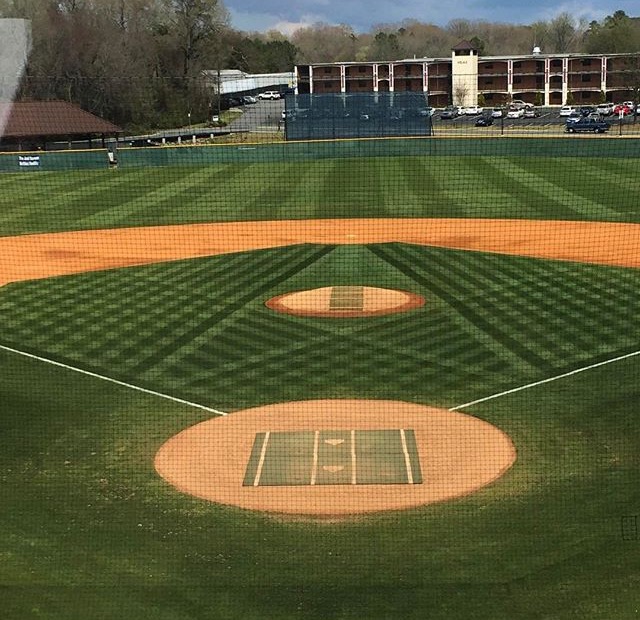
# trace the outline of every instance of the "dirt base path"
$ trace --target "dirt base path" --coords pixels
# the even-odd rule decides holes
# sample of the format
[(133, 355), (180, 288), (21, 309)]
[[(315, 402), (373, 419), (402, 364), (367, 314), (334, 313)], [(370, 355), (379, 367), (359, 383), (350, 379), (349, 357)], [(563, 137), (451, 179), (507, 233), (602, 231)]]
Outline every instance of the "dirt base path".
[(12, 282), (97, 270), (305, 243), (332, 244), (354, 244), (398, 242), (544, 258), (629, 267), (640, 267), (640, 224), (563, 221), (472, 219), (324, 219), (219, 223), (130, 228), (27, 235), (0, 238), (0, 286)]

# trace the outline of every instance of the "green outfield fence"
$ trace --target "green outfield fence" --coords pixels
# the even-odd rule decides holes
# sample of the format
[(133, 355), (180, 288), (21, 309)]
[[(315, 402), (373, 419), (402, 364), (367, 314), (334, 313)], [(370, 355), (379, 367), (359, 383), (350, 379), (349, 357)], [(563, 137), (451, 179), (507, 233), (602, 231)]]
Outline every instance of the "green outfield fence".
[[(228, 110), (206, 105), (170, 112), (157, 100), (149, 116), (131, 121), (118, 106), (96, 109), (80, 96), (66, 126), (22, 118), (20, 95), (0, 128), (0, 613), (3, 619), (304, 620), (630, 619), (639, 615), (640, 430), (638, 404), (640, 373), (640, 138), (634, 116), (610, 120), (605, 134), (569, 132), (557, 108), (538, 109), (535, 116), (476, 123), (484, 114), (442, 118), (423, 95), (395, 97), (368, 95), (236, 100)], [(91, 134), (77, 110), (93, 113), (112, 133)], [(383, 112), (363, 112), (384, 99)]]
[[(598, 137), (577, 141), (569, 137), (523, 137), (471, 138), (465, 134), (458, 137), (436, 137), (371, 138), (265, 143), (252, 143), (249, 135), (242, 143), (213, 145), (184, 143), (180, 145), (167, 143), (163, 146), (143, 147), (131, 147), (124, 143), (115, 145), (119, 167), (180, 166), (234, 163), (276, 163), (290, 161), (361, 157), (434, 156), (525, 157), (632, 158), (640, 156), (640, 138)], [(110, 168), (108, 152), (115, 150), (113, 145), (109, 148), (89, 150), (85, 149), (49, 152), (0, 152), (0, 172), (26, 172)]]

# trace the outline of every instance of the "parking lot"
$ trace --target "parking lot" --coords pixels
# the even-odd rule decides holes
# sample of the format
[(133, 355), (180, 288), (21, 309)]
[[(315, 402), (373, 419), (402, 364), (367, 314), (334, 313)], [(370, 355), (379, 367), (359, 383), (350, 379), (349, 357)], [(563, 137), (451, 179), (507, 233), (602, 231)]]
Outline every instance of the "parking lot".
[[(476, 127), (475, 124), (480, 116), (489, 116), (492, 108), (486, 107), (481, 115), (460, 115), (453, 119), (441, 119), (438, 111), (433, 115), (433, 128), (434, 134), (451, 133), (464, 133), (468, 132), (479, 133), (518, 133), (522, 132), (543, 133), (551, 133), (564, 132), (566, 125), (567, 117), (559, 116), (559, 107), (538, 107), (539, 116), (531, 118), (510, 118), (502, 117), (493, 119), (493, 124), (487, 127)], [(631, 114), (621, 119), (613, 115), (604, 118), (611, 126), (610, 132), (633, 133), (640, 130), (640, 122)]]
[[(538, 107), (539, 116), (532, 118), (494, 118), (492, 125), (485, 127), (476, 127), (476, 122), (480, 116), (489, 116), (492, 108), (485, 107), (483, 113), (476, 115), (460, 115), (452, 119), (440, 119), (441, 110), (437, 109), (431, 118), (433, 135), (460, 135), (468, 133), (475, 134), (504, 135), (528, 133), (537, 134), (556, 134), (565, 132), (567, 117), (559, 116), (559, 107)], [(245, 132), (272, 132), (282, 130), (285, 126), (281, 116), (286, 104), (283, 98), (279, 100), (260, 100), (254, 104), (246, 104), (242, 108), (244, 114), (229, 124), (230, 131)], [(603, 118), (612, 125), (609, 133), (625, 135), (640, 133), (640, 121), (631, 114), (621, 119), (614, 115)]]

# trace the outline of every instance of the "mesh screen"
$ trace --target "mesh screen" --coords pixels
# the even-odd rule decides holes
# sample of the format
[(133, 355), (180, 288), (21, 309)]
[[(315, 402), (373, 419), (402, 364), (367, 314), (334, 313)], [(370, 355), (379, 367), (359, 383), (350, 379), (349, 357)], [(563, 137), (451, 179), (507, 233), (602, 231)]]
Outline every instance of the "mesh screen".
[(534, 118), (495, 117), (487, 127), (475, 123), (489, 113), (442, 118), (442, 110), (429, 111), (422, 93), (268, 98), (180, 121), (163, 130), (139, 132), (76, 104), (38, 102), (38, 112), (7, 103), (7, 126), (0, 142), (0, 524), (0, 574), (5, 618), (623, 618), (638, 614), (638, 515), (640, 511), (638, 384), (640, 377), (640, 141), (634, 115), (608, 121), (605, 134), (571, 132), (556, 108), (540, 109)]

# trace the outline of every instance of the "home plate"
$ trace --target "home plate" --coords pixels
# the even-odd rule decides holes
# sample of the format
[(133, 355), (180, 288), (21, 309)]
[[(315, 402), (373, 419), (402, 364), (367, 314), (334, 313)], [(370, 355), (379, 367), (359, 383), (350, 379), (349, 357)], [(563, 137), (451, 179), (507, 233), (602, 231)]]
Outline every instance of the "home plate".
[(333, 466), (329, 465), (330, 466), (323, 466), (322, 469), (331, 473), (336, 473), (342, 471), (344, 468), (344, 466), (334, 465)]
[(334, 446), (340, 445), (340, 444), (344, 443), (344, 439), (334, 438), (336, 439), (328, 439), (324, 440), (324, 443)]

